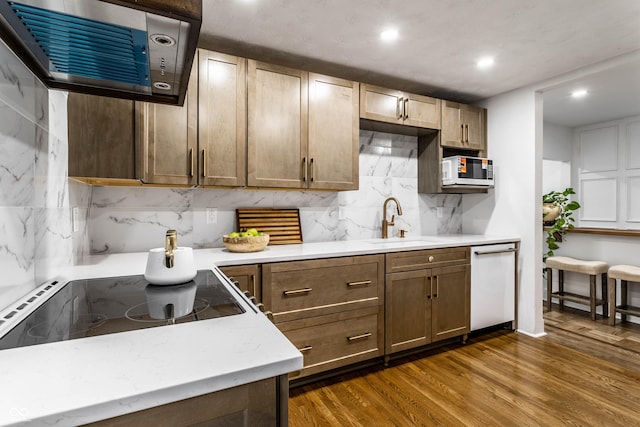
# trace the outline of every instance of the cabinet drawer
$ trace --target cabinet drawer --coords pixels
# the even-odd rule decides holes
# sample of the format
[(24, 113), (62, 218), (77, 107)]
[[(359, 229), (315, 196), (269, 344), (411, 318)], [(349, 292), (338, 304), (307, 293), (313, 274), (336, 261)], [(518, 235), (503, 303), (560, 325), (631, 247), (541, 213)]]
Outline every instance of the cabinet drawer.
[(273, 312), (275, 323), (294, 320), (304, 317), (317, 316), (383, 304), (384, 272), (383, 255), (349, 257), (271, 264), (263, 264), (263, 300), (267, 308)]
[(304, 369), (289, 378), (297, 378), (328, 370), (377, 357), (383, 354), (382, 332), (381, 328), (383, 323), (381, 316), (382, 310), (375, 306), (365, 309), (295, 321), (278, 324), (278, 327), (301, 352), (304, 358)]
[(386, 272), (391, 273), (444, 266), (460, 264), (468, 264), (470, 261), (470, 251), (469, 247), (455, 247), (452, 248), (421, 250), (386, 254)]

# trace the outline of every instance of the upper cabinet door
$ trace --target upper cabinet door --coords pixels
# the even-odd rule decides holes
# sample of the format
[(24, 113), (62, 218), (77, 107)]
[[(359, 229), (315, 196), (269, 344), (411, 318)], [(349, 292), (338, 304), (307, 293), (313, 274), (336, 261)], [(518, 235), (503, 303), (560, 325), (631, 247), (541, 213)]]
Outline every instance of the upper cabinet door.
[(71, 177), (120, 179), (136, 179), (135, 148), (134, 101), (76, 93), (70, 92), (68, 98), (67, 108), (68, 116), (68, 172)]
[(462, 119), (461, 104), (448, 101), (442, 101), (442, 114), (441, 145), (444, 146), (460, 148), (464, 148), (464, 126)]
[(199, 63), (198, 88), (198, 113), (199, 185), (245, 186), (246, 180), (246, 59), (199, 49), (198, 53)]
[(486, 121), (486, 109), (475, 107), (467, 105), (463, 111), (463, 118), (465, 125), (466, 136), (465, 141), (467, 148), (482, 151), (486, 151), (486, 131), (485, 127)]
[(197, 184), (197, 66), (193, 66), (184, 106), (173, 106), (161, 104), (136, 102), (138, 137), (142, 154), (142, 181), (148, 183), (192, 186)]
[(437, 129), (441, 129), (441, 101), (438, 99), (420, 95), (410, 94), (405, 94), (403, 100), (404, 124), (424, 128)]
[(308, 87), (308, 72), (248, 60), (248, 137), (247, 182), (248, 186), (270, 187), (302, 188), (306, 186), (308, 157), (307, 153)]
[(359, 83), (350, 81), (316, 74), (309, 72), (309, 155), (307, 181), (308, 188), (315, 189), (342, 190), (352, 190), (358, 188), (359, 166), (359, 111), (358, 107)]
[(384, 88), (370, 85), (362, 84), (360, 91), (360, 117), (362, 118), (390, 123), (403, 124), (403, 103), (402, 101), (403, 93), (399, 91)]

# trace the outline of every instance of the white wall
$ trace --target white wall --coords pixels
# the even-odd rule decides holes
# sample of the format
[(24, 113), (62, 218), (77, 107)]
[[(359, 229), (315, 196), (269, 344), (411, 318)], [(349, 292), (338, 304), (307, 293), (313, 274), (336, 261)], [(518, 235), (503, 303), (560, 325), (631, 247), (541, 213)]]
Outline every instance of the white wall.
[(573, 128), (555, 124), (545, 121), (543, 124), (543, 159), (555, 160), (569, 162), (572, 160)]
[(531, 89), (520, 89), (488, 99), (483, 104), (488, 110), (488, 127), (489, 155), (495, 162), (496, 181), (495, 189), (486, 194), (463, 195), (463, 233), (485, 233), (493, 235), (516, 235), (521, 237), (519, 261), (518, 312), (518, 330), (527, 334), (537, 336), (544, 334), (544, 325), (542, 316), (542, 225), (540, 204), (541, 194), (541, 179), (542, 139), (542, 96)]
[(573, 129), (568, 127), (555, 124), (545, 121), (543, 124), (543, 130), (542, 193), (545, 194), (551, 191), (561, 191), (568, 187), (572, 187), (571, 180), (571, 167), (573, 140)]

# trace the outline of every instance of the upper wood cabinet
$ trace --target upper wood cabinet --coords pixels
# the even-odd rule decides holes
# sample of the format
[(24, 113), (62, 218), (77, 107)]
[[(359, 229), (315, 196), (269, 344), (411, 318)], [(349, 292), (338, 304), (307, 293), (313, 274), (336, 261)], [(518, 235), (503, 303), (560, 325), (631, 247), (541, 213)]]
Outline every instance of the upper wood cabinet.
[(441, 129), (441, 101), (438, 99), (370, 85), (362, 84), (360, 88), (360, 118), (383, 122), (417, 127), (435, 129)]
[(198, 83), (198, 109), (199, 181), (199, 185), (242, 186), (246, 185), (246, 96), (246, 59), (198, 49), (199, 66)]
[(247, 182), (249, 186), (270, 187), (303, 188), (306, 184), (305, 178), (307, 157), (308, 83), (308, 72), (248, 60), (248, 168)]
[(134, 101), (103, 97), (76, 93), (69, 93), (67, 105), (68, 119), (68, 165), (70, 177), (84, 178), (115, 179), (136, 179), (136, 167), (134, 111)]
[(198, 60), (193, 66), (185, 104), (181, 107), (158, 104), (138, 103), (138, 134), (142, 155), (142, 179), (144, 183), (196, 186), (245, 186), (246, 132), (246, 59), (207, 51), (199, 49)]
[(197, 66), (193, 66), (184, 106), (174, 106), (141, 102), (136, 102), (136, 129), (141, 155), (141, 179), (144, 183), (157, 184), (192, 186), (197, 184), (197, 151), (198, 145), (197, 124)]
[(442, 120), (441, 145), (454, 148), (462, 148), (468, 150), (476, 150), (480, 152), (486, 152), (487, 148), (486, 139), (486, 109), (475, 107), (468, 105), (447, 101), (442, 101)]
[(248, 133), (247, 186), (344, 190), (358, 188), (358, 146), (359, 132), (357, 103), (358, 83), (260, 62), (248, 60)]
[(313, 189), (340, 190), (353, 190), (358, 188), (359, 172), (359, 146), (358, 83), (332, 77), (309, 73), (309, 91), (308, 152), (309, 157), (307, 178), (308, 188)]

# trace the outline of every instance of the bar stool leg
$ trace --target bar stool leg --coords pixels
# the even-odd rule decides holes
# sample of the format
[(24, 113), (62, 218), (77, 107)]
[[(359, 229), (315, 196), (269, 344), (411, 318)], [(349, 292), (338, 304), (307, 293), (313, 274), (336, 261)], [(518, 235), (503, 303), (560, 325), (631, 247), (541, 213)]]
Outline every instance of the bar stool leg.
[(559, 298), (559, 305), (560, 311), (564, 311), (564, 270), (559, 270), (558, 273)]
[(590, 281), (590, 291), (589, 289), (590, 296), (589, 294), (590, 305), (591, 319), (596, 321), (596, 275), (589, 275)]
[(547, 307), (549, 311), (551, 311), (552, 303), (552, 274), (552, 269), (547, 267), (546, 270), (547, 293)]
[(609, 322), (608, 320), (609, 325), (614, 326), (616, 318), (616, 279), (612, 278), (608, 278), (608, 292), (609, 318)]
[(603, 273), (601, 276), (601, 281), (602, 303), (602, 307), (603, 317), (609, 317), (608, 304), (607, 280), (607, 273)]
[[(627, 281), (625, 280), (621, 280), (621, 306), (625, 309), (627, 309)], [(622, 322), (626, 322), (627, 317), (625, 313), (621, 313), (621, 318)]]

